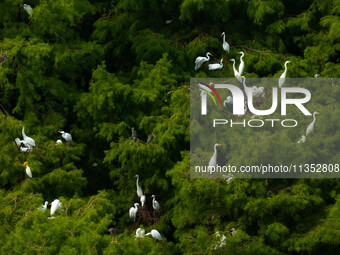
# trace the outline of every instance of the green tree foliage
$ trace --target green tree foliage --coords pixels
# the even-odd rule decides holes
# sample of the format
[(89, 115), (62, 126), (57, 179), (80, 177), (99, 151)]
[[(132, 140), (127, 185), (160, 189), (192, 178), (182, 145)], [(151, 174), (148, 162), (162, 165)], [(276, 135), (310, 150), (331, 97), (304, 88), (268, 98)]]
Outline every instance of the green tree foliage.
[[(335, 179), (264, 180), (238, 179), (228, 183), (223, 179), (190, 179), (190, 124), (199, 127), (200, 123), (190, 123), (189, 77), (234, 77), (229, 58), (239, 59), (239, 50), (245, 52), (245, 77), (280, 77), (285, 60), (292, 60), (286, 77), (313, 77), (316, 72), (322, 77), (340, 77), (339, 55), (340, 3), (335, 0), (286, 1), (276, 0), (164, 0), (97, 0), (5, 0), (0, 2), (0, 54), (8, 56), (7, 60), (0, 64), (0, 254), (323, 254), (336, 254), (340, 249), (339, 219), (340, 207), (340, 182)], [(300, 162), (317, 163), (340, 163), (339, 107), (340, 89), (330, 81), (322, 87), (309, 84), (313, 97), (307, 108), (320, 111), (314, 132), (303, 145), (295, 144), (311, 120), (293, 111), (289, 113), (300, 122), (299, 127), (294, 130), (264, 128), (257, 133), (236, 128), (228, 131), (219, 156), (233, 165), (283, 164)], [(129, 208), (138, 200), (136, 193), (136, 173), (140, 175), (140, 183), (147, 197), (146, 208), (142, 215), (150, 215), (133, 222), (128, 217)], [(197, 56), (204, 56), (208, 51), (214, 54), (210, 62), (217, 62), (224, 56), (224, 69), (210, 72), (205, 64), (195, 73), (194, 61)], [(21, 136), (22, 125), (37, 144), (32, 153), (20, 153), (14, 139)], [(156, 228), (164, 239), (158, 243), (149, 237), (135, 239), (135, 230), (141, 226), (148, 232)], [(46, 201), (51, 202), (58, 198), (63, 204), (51, 220), (49, 208), (45, 212), (38, 209)], [(60, 129), (71, 133), (74, 143), (56, 144)], [(220, 35), (224, 31), (231, 48), (226, 58)], [(161, 206), (159, 214), (155, 216), (151, 203), (153, 193)], [(220, 239), (212, 234), (218, 231), (226, 236), (224, 245), (217, 249)], [(23, 164), (27, 160), (34, 178), (27, 177)], [(132, 126), (138, 131), (137, 141), (133, 142), (130, 135)], [(31, 17), (23, 8), (23, 4), (30, 4), (34, 10)], [(146, 144), (147, 137), (153, 132), (156, 136), (150, 144)], [(109, 234), (109, 227), (119, 231), (114, 237)], [(227, 231), (234, 227), (238, 232), (232, 236)], [(270, 100), (264, 102), (263, 107), (269, 108)], [(208, 151), (206, 156), (207, 162), (211, 155)]]

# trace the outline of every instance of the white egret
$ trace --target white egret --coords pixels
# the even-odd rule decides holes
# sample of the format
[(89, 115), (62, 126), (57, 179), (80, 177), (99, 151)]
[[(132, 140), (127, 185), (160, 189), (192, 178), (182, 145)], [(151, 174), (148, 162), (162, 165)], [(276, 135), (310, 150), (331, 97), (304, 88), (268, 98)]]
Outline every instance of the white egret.
[(136, 218), (136, 214), (137, 215), (139, 203), (135, 203), (133, 208), (132, 206), (129, 211), (129, 216), (131, 220), (132, 218), (135, 222)]
[(306, 136), (304, 135), (302, 135), (301, 139), (296, 143), (304, 143), (306, 140)]
[(18, 146), (19, 150), (21, 153), (30, 152), (33, 150), (32, 147), (25, 147), (24, 142), (25, 141), (18, 139), (20, 138), (16, 138), (15, 141), (16, 145)]
[(138, 228), (136, 231), (136, 238), (144, 238), (145, 234), (145, 230), (141, 228)]
[(56, 144), (62, 144), (63, 143), (62, 140), (58, 139), (56, 142)]
[(320, 76), (317, 72), (315, 75), (314, 73), (314, 78), (318, 78)]
[(201, 66), (204, 63), (210, 60), (210, 55), (213, 56), (212, 54), (208, 52), (206, 55), (206, 57), (202, 57), (200, 56), (196, 58), (195, 63), (195, 70), (198, 70)]
[(217, 146), (221, 146), (221, 144), (217, 144), (217, 142), (214, 146), (214, 153), (209, 162), (209, 167), (213, 166), (214, 167), (216, 166), (217, 158)]
[(240, 61), (239, 69), (238, 72), (240, 76), (243, 74), (244, 68), (244, 64), (243, 60), (244, 52), (242, 52), (242, 51), (237, 53), (241, 54)]
[(315, 111), (313, 114), (313, 120), (309, 125), (306, 130), (306, 136), (310, 134), (314, 129), (314, 127), (316, 119), (316, 114), (320, 114), (320, 113)]
[(284, 65), (285, 66), (285, 70), (281, 75), (279, 79), (279, 87), (280, 89), (283, 85), (285, 81), (287, 69), (287, 64), (293, 62), (291, 61), (286, 61)]
[(32, 16), (32, 12), (33, 10), (31, 6), (27, 4), (24, 4), (23, 7), (23, 9), (27, 12), (29, 16)]
[(240, 76), (238, 71), (237, 70), (235, 66), (235, 59), (231, 59), (229, 60), (233, 62), (233, 68), (235, 79), (236, 77), (238, 81), (241, 82), (242, 82), (241, 76)]
[(8, 56), (6, 55), (2, 55), (4, 56), (0, 56), (0, 63), (2, 63), (6, 60)]
[(146, 196), (144, 195), (143, 194), (140, 198), (141, 205), (143, 208), (146, 200)]
[(30, 147), (31, 148), (36, 146), (35, 141), (30, 137), (29, 137), (25, 134), (24, 127), (23, 125), (22, 131), (23, 139), (23, 143), (26, 147)]
[(223, 42), (222, 46), (224, 51), (226, 51), (226, 54), (228, 54), (230, 50), (230, 46), (229, 45), (225, 40), (225, 32), (224, 32), (220, 35), (223, 36)]
[(226, 236), (222, 234), (222, 236), (218, 230), (217, 232), (212, 235), (215, 236), (218, 238), (220, 238), (219, 242), (217, 242), (219, 243), (215, 245), (214, 250), (216, 250), (220, 248), (221, 248), (226, 245), (226, 240), (225, 242)]
[(57, 199), (55, 199), (52, 203), (48, 204), (51, 205), (50, 213), (51, 217), (53, 216), (57, 209), (61, 207), (62, 205), (62, 203)]
[(44, 211), (46, 211), (48, 203), (48, 201), (45, 201), (44, 205), (41, 205), (39, 208), (39, 210)]
[(137, 176), (136, 185), (137, 189), (137, 193), (138, 197), (141, 197), (143, 194), (143, 188), (142, 190), (141, 185), (140, 187), (138, 183), (139, 181), (139, 175), (135, 175), (136, 178)]
[(150, 230), (152, 231), (148, 233), (144, 236), (150, 236), (151, 234), (152, 238), (153, 238), (157, 241), (158, 240), (162, 240), (161, 234), (156, 230), (154, 229), (152, 230)]
[(134, 142), (136, 142), (137, 136), (137, 132), (134, 128), (134, 127), (131, 128), (132, 136), (131, 137)]
[(223, 104), (226, 108), (226, 104), (233, 104), (233, 100), (232, 96), (227, 96), (226, 100), (223, 101)]
[(62, 133), (62, 138), (67, 142), (72, 142), (72, 138), (71, 134), (67, 133), (63, 131), (58, 131), (61, 135)]
[(28, 162), (24, 162), (23, 166), (26, 166), (26, 173), (31, 179), (32, 177), (32, 172), (29, 166), (28, 167)]
[(219, 70), (223, 68), (223, 57), (220, 61), (220, 63), (210, 64), (208, 65), (208, 69), (211, 70)]
[(154, 210), (159, 210), (160, 209), (160, 205), (155, 199), (155, 195), (150, 196), (153, 198), (153, 199), (152, 203)]
[(111, 235), (112, 236), (114, 237), (115, 236), (118, 234), (119, 234), (119, 230), (115, 228), (109, 228), (108, 231)]
[(255, 98), (264, 97), (264, 87), (261, 87), (257, 88), (256, 86), (251, 87), (247, 87), (245, 83), (246, 79), (244, 76), (241, 76), (242, 83), (244, 88), (245, 94), (248, 98), (248, 93), (250, 97), (250, 93), (254, 99)]
[(229, 175), (222, 175), (222, 177), (227, 183), (228, 185), (230, 183), (233, 178), (234, 178), (232, 174), (227, 174)]

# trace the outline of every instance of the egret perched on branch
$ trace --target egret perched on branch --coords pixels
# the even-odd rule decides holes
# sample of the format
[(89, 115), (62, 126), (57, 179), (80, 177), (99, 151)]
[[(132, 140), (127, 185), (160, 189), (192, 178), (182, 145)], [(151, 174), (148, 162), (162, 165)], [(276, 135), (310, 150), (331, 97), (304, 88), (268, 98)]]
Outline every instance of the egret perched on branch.
[(138, 183), (139, 181), (139, 175), (135, 175), (136, 178), (137, 176), (136, 185), (137, 189), (137, 193), (138, 197), (141, 197), (143, 194), (143, 188), (142, 190), (141, 185), (140, 187)]
[(32, 172), (29, 166), (28, 167), (28, 162), (24, 162), (23, 166), (26, 166), (26, 173), (31, 179), (32, 177)]
[(233, 68), (235, 79), (236, 77), (238, 81), (241, 82), (242, 82), (242, 78), (241, 80), (239, 73), (236, 68), (235, 65), (235, 59), (231, 59), (229, 60), (233, 62)]
[(55, 199), (52, 203), (48, 204), (51, 205), (50, 214), (52, 219), (54, 217), (52, 217), (58, 208), (62, 206), (62, 203), (57, 199)]
[(44, 211), (46, 211), (48, 203), (48, 201), (45, 201), (44, 205), (41, 205), (39, 208), (39, 210)]
[(25, 134), (24, 127), (24, 125), (22, 129), (23, 140), (24, 141), (22, 141), (25, 146), (31, 148), (36, 146), (35, 141), (30, 137), (29, 137)]
[(131, 137), (134, 142), (136, 142), (137, 136), (137, 132), (134, 128), (134, 127), (131, 128), (132, 136)]
[(140, 198), (141, 205), (143, 208), (146, 200), (146, 196), (144, 195), (143, 194)]
[(58, 139), (56, 142), (56, 144), (62, 144), (63, 143), (62, 140)]
[(217, 158), (217, 146), (221, 146), (221, 144), (217, 144), (217, 142), (214, 146), (214, 153), (209, 162), (209, 167), (213, 167), (211, 166), (215, 167), (216, 166)]
[(32, 12), (33, 10), (31, 6), (27, 4), (24, 4), (23, 7), (23, 9), (27, 12), (29, 16), (32, 16)]
[(156, 230), (154, 229), (152, 230), (150, 230), (152, 231), (148, 233), (144, 236), (152, 236), (152, 239), (153, 237), (156, 241), (158, 240), (162, 240), (161, 234)]
[(302, 142), (303, 144), (306, 140), (306, 136), (304, 135), (302, 135), (301, 139), (296, 143), (301, 143)]
[(153, 198), (153, 204), (152, 202), (153, 207), (155, 210), (159, 210), (160, 209), (160, 205), (155, 199), (155, 195), (150, 196)]
[(210, 64), (208, 65), (208, 69), (211, 70), (219, 70), (223, 68), (223, 57), (220, 61), (220, 63)]
[(225, 242), (226, 236), (222, 234), (222, 237), (219, 231), (217, 231), (217, 232), (212, 235), (215, 236), (218, 238), (220, 238), (220, 239), (217, 245), (215, 245), (214, 250), (218, 250), (216, 249), (221, 248), (226, 245), (226, 240)]
[(145, 230), (141, 228), (138, 228), (136, 231), (136, 238), (144, 238), (145, 234)]
[(129, 216), (131, 220), (132, 218), (135, 222), (136, 218), (136, 214), (137, 215), (139, 203), (135, 203), (133, 208), (132, 206), (129, 211)]
[(225, 32), (224, 32), (220, 35), (223, 36), (223, 42), (222, 46), (224, 51), (226, 51), (226, 54), (228, 54), (230, 50), (230, 46), (229, 45), (225, 40)]
[(147, 144), (151, 143), (155, 136), (155, 134), (153, 133), (149, 135), (147, 139)]
[(67, 133), (63, 131), (58, 131), (61, 135), (62, 133), (62, 139), (63, 137), (65, 141), (68, 142), (72, 142), (72, 138), (71, 134)]
[(306, 136), (310, 134), (314, 129), (314, 127), (316, 119), (316, 114), (320, 114), (319, 112), (315, 111), (313, 114), (313, 120), (309, 125), (306, 130)]
[(206, 55), (206, 57), (202, 57), (200, 56), (196, 58), (195, 63), (195, 70), (198, 70), (201, 66), (204, 63), (210, 60), (210, 55), (213, 56), (212, 54), (208, 52)]
[(226, 104), (233, 104), (233, 98), (231, 96), (227, 96), (226, 100), (223, 101), (223, 104), (226, 108)]
[(241, 54), (240, 61), (239, 69), (238, 72), (240, 76), (243, 74), (244, 68), (244, 64), (243, 60), (244, 52), (242, 52), (242, 51), (237, 53)]
[(0, 56), (0, 63), (2, 63), (6, 60), (8, 56), (6, 55), (2, 55), (4, 56)]
[(285, 70), (281, 75), (279, 79), (279, 87), (280, 89), (283, 85), (285, 81), (287, 69), (287, 64), (293, 62), (291, 61), (286, 61), (284, 65), (285, 66)]
[(25, 147), (24, 142), (25, 141), (18, 139), (20, 138), (16, 138), (15, 141), (15, 142), (18, 147), (20, 152), (23, 153), (28, 152), (32, 152), (32, 147)]

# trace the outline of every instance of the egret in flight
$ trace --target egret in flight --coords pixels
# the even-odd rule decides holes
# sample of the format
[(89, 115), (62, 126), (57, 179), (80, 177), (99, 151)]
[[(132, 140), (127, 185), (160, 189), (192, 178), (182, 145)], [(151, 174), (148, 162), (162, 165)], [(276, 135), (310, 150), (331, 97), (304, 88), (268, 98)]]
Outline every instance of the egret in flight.
[(287, 64), (293, 62), (291, 61), (286, 61), (284, 65), (285, 66), (285, 70), (284, 71), (281, 75), (279, 79), (279, 87), (280, 89), (283, 85), (285, 81), (287, 69)]
[(136, 179), (137, 178), (136, 182), (137, 192), (138, 197), (141, 197), (143, 194), (143, 188), (142, 190), (141, 185), (140, 187), (138, 183), (139, 181), (139, 175), (135, 175)]
[(29, 166), (28, 167), (28, 162), (24, 162), (23, 166), (26, 166), (26, 173), (31, 179), (32, 177), (32, 172)]
[(215, 167), (217, 162), (217, 146), (221, 146), (221, 144), (217, 144), (217, 142), (214, 146), (214, 153), (209, 162), (209, 167), (213, 167), (211, 166)]
[(135, 203), (133, 208), (132, 206), (129, 211), (129, 216), (131, 220), (132, 218), (135, 222), (136, 218), (136, 214), (137, 215), (139, 203)]
[(138, 228), (136, 231), (136, 238), (144, 238), (145, 234), (145, 230), (141, 228)]
[(150, 230), (152, 231), (148, 233), (144, 236), (152, 236), (152, 239), (153, 237), (156, 241), (159, 240), (161, 241), (162, 239), (161, 235), (157, 230), (153, 229), (154, 230)]
[(313, 120), (309, 125), (306, 130), (306, 136), (310, 134), (314, 129), (314, 127), (316, 119), (316, 114), (320, 114), (319, 112), (315, 111), (313, 114)]
[(32, 16), (32, 12), (33, 10), (31, 6), (27, 4), (24, 4), (23, 6), (24, 10), (28, 13), (29, 16)]
[(41, 205), (39, 208), (39, 210), (44, 211), (46, 211), (48, 203), (48, 201), (45, 201), (44, 205)]
[(226, 51), (226, 54), (228, 54), (230, 50), (230, 46), (229, 45), (225, 40), (225, 32), (224, 32), (220, 35), (223, 36), (223, 42), (222, 46), (224, 51)]
[(153, 207), (155, 210), (159, 210), (160, 209), (160, 205), (155, 199), (155, 195), (150, 196), (153, 198), (153, 202), (152, 203)]
[(241, 54), (240, 60), (239, 71), (238, 69), (239, 76), (242, 76), (244, 69), (244, 64), (243, 60), (244, 52), (242, 52), (242, 51), (237, 53)]
[(61, 135), (62, 133), (62, 138), (67, 142), (72, 142), (72, 138), (71, 134), (67, 133), (63, 131), (58, 131)]
[(195, 63), (195, 70), (198, 70), (201, 66), (204, 63), (210, 60), (210, 56), (214, 56), (212, 54), (208, 52), (206, 55), (206, 57), (202, 57), (200, 56), (196, 58)]
[(223, 57), (220, 61), (220, 63), (210, 64), (208, 65), (208, 69), (211, 70), (219, 70), (223, 68)]

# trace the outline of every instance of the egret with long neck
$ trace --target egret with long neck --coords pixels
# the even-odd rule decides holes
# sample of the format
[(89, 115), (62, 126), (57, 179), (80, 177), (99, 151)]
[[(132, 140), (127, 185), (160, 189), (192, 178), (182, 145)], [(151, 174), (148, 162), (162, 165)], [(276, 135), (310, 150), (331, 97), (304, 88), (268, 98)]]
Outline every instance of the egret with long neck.
[(209, 167), (213, 167), (211, 166), (215, 167), (216, 166), (217, 158), (217, 147), (221, 145), (222, 144), (217, 144), (217, 142), (214, 146), (214, 153), (209, 162)]
[(291, 61), (286, 61), (284, 65), (285, 66), (285, 70), (284, 71), (281, 75), (279, 79), (279, 87), (280, 89), (283, 85), (285, 81), (287, 70), (287, 64), (293, 62)]
[(314, 127), (316, 120), (316, 114), (320, 114), (320, 113), (315, 111), (313, 114), (313, 120), (309, 125), (306, 130), (306, 136), (310, 134), (314, 129)]

